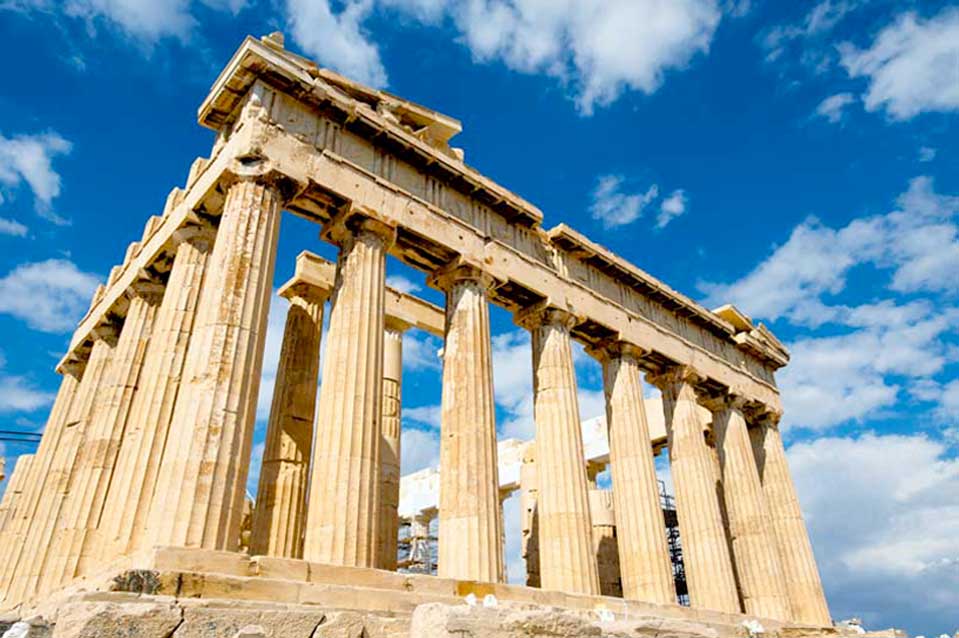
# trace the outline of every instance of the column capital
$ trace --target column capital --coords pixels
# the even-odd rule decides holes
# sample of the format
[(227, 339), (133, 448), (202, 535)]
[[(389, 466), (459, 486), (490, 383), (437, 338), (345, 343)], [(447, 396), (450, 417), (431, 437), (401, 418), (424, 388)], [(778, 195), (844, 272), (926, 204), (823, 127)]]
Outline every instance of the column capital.
[(365, 236), (376, 237), (382, 241), (386, 249), (390, 248), (396, 240), (396, 230), (391, 224), (384, 220), (372, 209), (366, 207), (349, 204), (340, 209), (321, 230), (321, 238), (341, 246), (345, 246), (356, 239)]
[(299, 192), (303, 190), (304, 186), (298, 183), (294, 178), (279, 171), (264, 157), (253, 155), (236, 158), (222, 171), (218, 186), (226, 194), (232, 186), (242, 182), (252, 182), (276, 190), (282, 203), (291, 199)]
[(569, 329), (576, 325), (579, 321), (578, 317), (568, 310), (552, 305), (546, 300), (520, 310), (514, 316), (514, 324), (529, 330), (533, 330), (543, 325), (557, 325)]
[(586, 347), (586, 353), (602, 362), (608, 360), (619, 358), (630, 358), (638, 361), (651, 351), (625, 341), (613, 339), (608, 339), (596, 343)]
[(695, 369), (690, 366), (684, 365), (675, 365), (664, 369), (657, 374), (651, 374), (647, 375), (647, 381), (662, 391), (681, 383), (685, 383), (695, 386), (703, 381), (704, 377), (698, 373)]
[(462, 257), (458, 257), (436, 270), (428, 279), (426, 284), (431, 287), (448, 293), (456, 283), (466, 281), (475, 282), (487, 290), (491, 289), (499, 282), (478, 264)]
[(400, 334), (404, 333), (412, 327), (412, 324), (399, 318), (387, 314), (384, 318), (384, 330), (389, 331), (396, 332)]
[(199, 224), (187, 224), (175, 230), (172, 234), (172, 240), (174, 248), (185, 242), (191, 243), (199, 249), (205, 252), (209, 251), (212, 247), (216, 236), (216, 229), (210, 223), (201, 223)]
[(310, 283), (302, 281), (295, 281), (282, 286), (276, 294), (292, 302), (294, 299), (299, 298), (309, 301), (317, 302), (321, 303), (326, 301), (332, 293), (332, 289), (323, 287)]
[(700, 398), (700, 404), (713, 412), (720, 412), (726, 410), (735, 410), (742, 413), (746, 411), (748, 404), (748, 400), (740, 395), (729, 393), (723, 393), (723, 394), (704, 396)]

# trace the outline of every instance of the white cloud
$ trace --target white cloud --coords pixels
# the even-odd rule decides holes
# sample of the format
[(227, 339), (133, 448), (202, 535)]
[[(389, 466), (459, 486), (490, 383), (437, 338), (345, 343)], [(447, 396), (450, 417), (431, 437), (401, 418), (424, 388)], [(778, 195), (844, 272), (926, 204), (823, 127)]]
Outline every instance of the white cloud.
[(9, 191), (17, 188), (20, 184), (25, 182), (33, 193), (37, 212), (55, 222), (59, 219), (51, 210), (52, 200), (60, 194), (61, 186), (61, 177), (53, 168), (52, 164), (55, 157), (69, 153), (73, 145), (55, 132), (47, 132), (38, 134), (18, 135), (8, 138), (0, 134), (0, 185)]
[(856, 438), (830, 437), (792, 445), (788, 451), (790, 465), (803, 508), (834, 617), (862, 616), (867, 626), (884, 627), (898, 621), (912, 635), (950, 633), (956, 629), (955, 611), (959, 604), (959, 459), (949, 456), (945, 445), (922, 436), (881, 435), (867, 433)]
[(5, 414), (13, 412), (32, 412), (52, 402), (53, 394), (38, 389), (27, 379), (21, 376), (11, 375), (6, 374), (3, 370), (6, 364), (6, 359), (0, 352), (0, 414)]
[[(338, 14), (327, 0), (287, 0), (287, 17), (294, 39), (320, 61), (360, 80), (380, 87), (388, 81), (379, 52), (372, 38), (364, 31), (364, 23), (377, 8), (386, 8), (426, 24), (438, 24), (448, 19), (478, 62), (497, 61), (518, 72), (551, 76), (565, 83), (584, 115), (617, 99), (626, 89), (652, 93), (659, 87), (667, 70), (685, 68), (696, 54), (707, 52), (722, 13), (716, 0), (678, 0), (666, 3), (648, 0), (347, 0)], [(726, 8), (732, 12), (740, 10), (738, 4)]]
[(193, 14), (197, 5), (201, 4), (213, 10), (228, 11), (236, 15), (247, 5), (247, 0), (200, 0), (196, 2), (189, 0), (8, 0), (0, 3), (0, 8), (10, 8), (25, 12), (37, 11), (58, 14), (71, 19), (86, 21), (90, 34), (96, 34), (96, 28), (101, 22), (116, 29), (142, 45), (151, 46), (161, 39), (171, 37), (187, 41), (199, 23)]
[(855, 266), (869, 264), (892, 272), (889, 288), (902, 293), (959, 291), (959, 279), (953, 275), (959, 270), (959, 229), (956, 218), (959, 213), (959, 197), (936, 194), (930, 177), (917, 177), (911, 181), (908, 190), (897, 199), (897, 209), (887, 214), (855, 219), (846, 226), (837, 230), (823, 225), (813, 217), (793, 229), (788, 240), (750, 273), (732, 284), (703, 283), (699, 285), (707, 294), (707, 304), (735, 303), (754, 315), (770, 319), (784, 317), (796, 322), (815, 326), (835, 319), (839, 308), (824, 305), (822, 297), (841, 293), (845, 288), (848, 272)]
[(439, 432), (435, 430), (429, 431), (409, 427), (404, 424), (401, 434), (401, 474), (403, 475), (429, 467), (433, 467), (439, 465)]
[(437, 371), (442, 369), (442, 361), (439, 355), (442, 345), (442, 340), (427, 333), (416, 330), (407, 330), (403, 336), (403, 369), (411, 371), (432, 370)]
[[(18, 221), (4, 218), (0, 218), (0, 234), (21, 237), (25, 237), (28, 231), (27, 227), (19, 222)], [(0, 203), (2, 203), (2, 199), (0, 199)]]
[(429, 405), (407, 408), (402, 409), (402, 419), (412, 421), (438, 429), (441, 422), (441, 405)]
[(801, 50), (799, 61), (805, 66), (818, 73), (825, 71), (832, 63), (831, 51), (820, 48), (818, 40), (830, 33), (840, 22), (859, 6), (863, 2), (848, 0), (824, 0), (814, 6), (798, 23), (775, 26), (766, 31), (761, 41), (766, 53), (766, 60), (772, 62), (782, 58), (789, 47), (797, 43)]
[(924, 146), (919, 148), (919, 161), (924, 163), (934, 160), (937, 154), (937, 149), (930, 147)]
[(825, 118), (831, 123), (839, 123), (843, 118), (845, 108), (856, 100), (851, 93), (839, 93), (826, 98), (816, 107), (816, 115)]
[(91, 274), (80, 271), (72, 262), (62, 259), (50, 259), (45, 261), (20, 264), (0, 280), (0, 312), (9, 314), (26, 322), (31, 328), (46, 332), (65, 332), (73, 328), (86, 310), (99, 279)]
[(420, 285), (401, 275), (391, 275), (386, 278), (386, 285), (400, 292), (408, 294), (418, 292), (423, 288)]
[(613, 228), (631, 223), (641, 216), (643, 208), (658, 197), (658, 186), (654, 184), (644, 193), (628, 193), (623, 191), (624, 177), (615, 175), (606, 175), (598, 178), (596, 186), (592, 194), (592, 201), (590, 207), (590, 211), (592, 218), (600, 221), (605, 229)]
[(346, 0), (341, 11), (336, 13), (328, 0), (286, 0), (286, 13), (291, 35), (302, 48), (320, 64), (334, 69), (360, 82), (376, 87), (384, 87), (387, 83), (387, 75), (377, 47), (363, 28), (363, 21), (368, 18), (373, 8), (373, 0)]
[(656, 228), (662, 229), (674, 219), (682, 215), (686, 212), (688, 201), (685, 191), (681, 189), (677, 189), (672, 192), (669, 197), (663, 200), (660, 206), (660, 211), (657, 217), (656, 224)]
[(841, 61), (850, 76), (866, 78), (870, 82), (864, 98), (865, 109), (872, 111), (883, 109), (894, 120), (907, 120), (923, 112), (947, 112), (959, 109), (959, 8), (945, 8), (934, 17), (923, 19), (913, 12), (904, 13), (879, 33), (867, 49), (860, 49), (849, 43), (840, 44)]
[[(897, 209), (887, 214), (855, 219), (841, 229), (832, 229), (811, 218), (794, 229), (788, 240), (748, 274), (731, 284), (701, 284), (711, 307), (730, 301), (756, 317), (785, 320), (795, 326), (813, 330), (812, 334), (799, 334), (791, 341), (792, 362), (779, 376), (786, 410), (785, 423), (820, 430), (852, 420), (860, 420), (895, 407), (903, 388), (912, 389), (940, 374), (958, 355), (945, 338), (959, 329), (959, 310), (951, 300), (959, 288), (955, 274), (959, 269), (959, 198), (937, 194), (929, 177), (912, 179), (907, 191), (897, 199)], [(870, 267), (887, 298), (851, 304), (844, 303), (847, 283), (852, 270)], [(906, 302), (895, 297), (902, 293), (917, 297)]]
[(454, 4), (454, 18), (474, 56), (481, 61), (500, 59), (510, 68), (525, 73), (543, 73), (571, 83), (580, 110), (589, 115), (595, 106), (609, 105), (627, 89), (653, 93), (662, 82), (665, 70), (685, 68), (696, 54), (707, 51), (722, 14), (715, 0), (678, 0), (666, 3), (649, 0), (465, 0)]

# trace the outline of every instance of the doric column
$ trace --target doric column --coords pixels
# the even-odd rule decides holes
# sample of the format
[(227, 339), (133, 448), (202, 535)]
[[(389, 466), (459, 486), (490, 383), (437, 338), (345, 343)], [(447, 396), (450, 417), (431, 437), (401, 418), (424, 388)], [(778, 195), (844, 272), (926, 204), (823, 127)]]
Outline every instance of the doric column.
[(379, 546), (379, 568), (395, 571), (397, 567), (398, 515), (401, 457), (402, 361), (402, 346), (403, 334), (409, 325), (387, 316), (385, 325), (384, 344), (382, 437), (381, 446), (381, 479)]
[(210, 257), (179, 391), (148, 522), (153, 544), (233, 550), (238, 546), (260, 378), (281, 210), (281, 196), (278, 186), (264, 176), (238, 175), (227, 190), (217, 235)]
[(54, 455), (44, 487), (45, 493), (26, 537), (22, 556), (5, 602), (21, 602), (34, 594), (41, 575), (47, 574), (46, 567), (47, 559), (53, 559), (51, 553), (54, 537), (64, 512), (63, 505), (68, 493), (75, 464), (79, 464), (79, 460), (84, 433), (90, 426), (98, 396), (104, 391), (106, 373), (116, 345), (116, 330), (104, 324), (95, 330), (92, 348), (81, 379), (69, 408), (64, 429)]
[(34, 458), (34, 454), (22, 454), (17, 458), (15, 467), (9, 476), (0, 506), (0, 538), (4, 536), (22, 504), (21, 500), (27, 475)]
[(70, 407), (78, 388), (83, 370), (78, 366), (65, 372), (51, 410), (39, 445), (24, 482), (24, 488), (17, 511), (10, 519), (0, 538), (0, 602), (2, 602), (10, 587), (14, 573), (21, 560), (29, 561), (22, 551), (28, 532), (42, 515), (51, 496), (45, 487), (51, 478), (52, 463), (64, 432)]
[(502, 522), (500, 513), (496, 431), (488, 302), (486, 294), (493, 280), (476, 267), (456, 262), (433, 276), (430, 284), (446, 292), (446, 331), (444, 347), (440, 452), (439, 529), (438, 575), (444, 577), (497, 583), (503, 575), (503, 555), (500, 541)]
[(592, 534), (598, 570), (601, 595), (623, 598), (623, 581), (621, 571), (620, 553), (617, 542), (617, 520), (614, 504), (614, 496), (611, 490), (598, 489), (594, 487), (589, 489), (590, 513), (592, 524)]
[(766, 419), (750, 430), (750, 436), (773, 531), (776, 537), (788, 596), (795, 621), (828, 627), (832, 622), (806, 526), (788, 466), (780, 432), (776, 420)]
[(772, 529), (743, 412), (744, 400), (728, 396), (708, 403), (713, 412), (713, 428), (722, 476), (723, 492), (733, 556), (745, 612), (757, 616), (782, 620), (789, 620), (791, 615), (776, 539)]
[(331, 302), (328, 342), (325, 355), (314, 445), (304, 550), (305, 560), (341, 565), (376, 567), (380, 505), (380, 500), (385, 282), (385, 257), (396, 235), (393, 229), (370, 217), (358, 215), (335, 223), (325, 234), (341, 246), (337, 267), (336, 284)]
[(596, 556), (593, 548), (586, 473), (574, 366), (572, 357), (570, 329), (575, 323), (574, 317), (564, 310), (539, 306), (521, 312), (516, 322), (532, 332), (534, 411), (538, 484), (537, 508), (539, 532), (539, 558), (541, 587), (545, 589), (596, 595), (600, 593)]
[(691, 606), (735, 613), (741, 612), (731, 558), (718, 497), (714, 462), (704, 436), (706, 424), (701, 415), (693, 383), (699, 379), (688, 367), (676, 367), (665, 374), (649, 379), (662, 390), (671, 472), (675, 490), (676, 506), (686, 575)]
[(158, 310), (153, 332), (144, 361), (139, 388), (134, 398), (102, 520), (103, 558), (107, 559), (145, 548), (147, 518), (159, 476), (160, 466), (179, 389), (188, 347), (193, 330), (197, 304), (215, 232), (211, 226), (188, 226), (174, 232), (176, 248), (163, 299)]
[(304, 284), (295, 284), (280, 292), (290, 303), (287, 315), (274, 388), (254, 512), (250, 550), (252, 554), (297, 558), (302, 557), (302, 546), (306, 517), (306, 498), (319, 372), (319, 357), (324, 304), (330, 291)]
[(675, 587), (665, 531), (665, 522), (661, 505), (651, 440), (643, 396), (639, 359), (642, 352), (634, 346), (620, 342), (610, 344), (596, 352), (603, 365), (613, 501), (615, 505), (618, 548), (624, 598), (673, 605), (676, 601)]
[(164, 288), (155, 282), (139, 280), (127, 291), (129, 305), (104, 382), (103, 388), (98, 394), (89, 427), (84, 431), (79, 450), (80, 455), (74, 469), (49, 560), (45, 566), (40, 592), (49, 591), (85, 572), (98, 555), (94, 532), (97, 528), (133, 399), (136, 392), (144, 357)]

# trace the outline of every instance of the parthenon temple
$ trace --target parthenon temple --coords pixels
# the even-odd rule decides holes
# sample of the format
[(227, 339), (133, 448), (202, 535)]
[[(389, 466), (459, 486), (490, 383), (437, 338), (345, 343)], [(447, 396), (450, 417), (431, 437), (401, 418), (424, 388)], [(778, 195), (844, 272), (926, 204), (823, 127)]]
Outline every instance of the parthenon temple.
[[(450, 140), (462, 130), (459, 121), (393, 95), (361, 85), (285, 49), (281, 34), (244, 40), (199, 108), (198, 121), (217, 135), (209, 158), (199, 158), (97, 291), (56, 370), (62, 379), (36, 454), (19, 458), (0, 508), (0, 617), (87, 627), (87, 636), (634, 636), (664, 625), (679, 636), (836, 635), (779, 433), (782, 406), (774, 373), (789, 362), (788, 352), (770, 331), (730, 305), (710, 311), (563, 223), (546, 230), (541, 210), (470, 167)], [(401, 479), (402, 342), (407, 330), (422, 330), (443, 339), (439, 466)], [(281, 218), (285, 212), (316, 223), (316, 240), (337, 249), (336, 263), (304, 251), (279, 293), (289, 301), (251, 523), (246, 494)], [(530, 441), (497, 441), (489, 305), (503, 307), (530, 336), (535, 438)], [(573, 359), (574, 341), (602, 366), (607, 412), (583, 431)], [(521, 496), (526, 585), (505, 583), (503, 499), (517, 490)], [(385, 285), (388, 258), (416, 269), (445, 297), (445, 309)], [(675, 492), (667, 522), (654, 462), (665, 455)], [(411, 570), (410, 536), (434, 539), (425, 570)], [(612, 489), (599, 489), (595, 476), (608, 468)], [(661, 390), (661, 398), (644, 398), (644, 381)], [(681, 547), (682, 589), (677, 574), (673, 544)]]

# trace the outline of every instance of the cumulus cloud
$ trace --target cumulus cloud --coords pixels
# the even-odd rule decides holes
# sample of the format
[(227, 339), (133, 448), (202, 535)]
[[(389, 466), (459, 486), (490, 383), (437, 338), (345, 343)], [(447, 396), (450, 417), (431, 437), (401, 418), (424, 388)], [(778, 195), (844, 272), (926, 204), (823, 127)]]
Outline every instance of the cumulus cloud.
[(439, 462), (439, 432), (435, 430), (426, 430), (409, 427), (404, 424), (401, 434), (401, 474), (403, 475), (429, 467), (437, 466)]
[(379, 51), (362, 24), (369, 16), (373, 8), (373, 0), (347, 0), (340, 11), (336, 12), (328, 0), (286, 0), (286, 14), (291, 34), (298, 44), (321, 65), (330, 67), (356, 80), (375, 87), (384, 87), (387, 83), (387, 74), (380, 57)]
[(7, 374), (5, 370), (6, 359), (0, 352), (0, 414), (4, 414), (16, 412), (32, 412), (49, 404), (53, 399), (53, 394), (39, 389), (27, 378), (20, 376)]
[(870, 111), (884, 110), (894, 120), (906, 120), (924, 112), (947, 112), (959, 110), (959, 66), (956, 62), (959, 57), (959, 8), (945, 8), (932, 18), (923, 19), (914, 12), (902, 14), (878, 34), (868, 48), (860, 49), (849, 43), (840, 44), (841, 63), (851, 77), (865, 78), (869, 83), (863, 99), (866, 109)]
[[(58, 156), (70, 153), (72, 144), (54, 131), (36, 134), (20, 134), (9, 138), (0, 134), (0, 185), (8, 194), (24, 183), (29, 187), (33, 194), (35, 206), (38, 213), (54, 222), (63, 221), (51, 209), (52, 202), (61, 192), (61, 176), (53, 169), (53, 160)], [(8, 229), (15, 223), (4, 220)]]
[(401, 275), (391, 275), (386, 278), (386, 285), (401, 293), (412, 293), (420, 291), (422, 288), (420, 285)]
[(161, 39), (171, 37), (186, 41), (199, 23), (194, 15), (197, 6), (202, 5), (215, 10), (229, 11), (235, 15), (246, 6), (247, 0), (163, 0), (7, 0), (0, 3), (0, 7), (25, 12), (42, 12), (85, 21), (90, 32), (95, 34), (97, 25), (103, 24), (119, 31), (142, 45), (151, 46)]
[(72, 262), (62, 259), (50, 259), (45, 261), (20, 264), (0, 280), (0, 313), (6, 313), (24, 321), (35, 330), (57, 333), (71, 330), (86, 310), (99, 279), (92, 274), (81, 271)]
[[(4, 218), (0, 218), (0, 234), (18, 237), (25, 237), (28, 231), (27, 227), (19, 222), (18, 221)], [(0, 199), (0, 203), (2, 203), (2, 199)]]
[[(859, 218), (836, 230), (810, 218), (794, 229), (788, 240), (749, 273), (731, 284), (701, 284), (710, 305), (732, 302), (756, 317), (785, 321), (804, 330), (789, 344), (793, 355), (791, 364), (779, 376), (786, 409), (785, 423), (815, 429), (825, 429), (850, 420), (859, 420), (895, 406), (903, 389), (932, 379), (957, 357), (947, 338), (959, 329), (959, 311), (950, 300), (959, 290), (955, 272), (959, 271), (959, 198), (935, 192), (931, 178), (917, 177), (899, 198), (892, 213)], [(869, 267), (882, 284), (887, 298), (862, 303), (844, 303), (851, 271)], [(908, 301), (896, 297), (902, 293), (915, 297)]]
[(846, 92), (833, 95), (826, 98), (816, 107), (816, 115), (825, 119), (834, 124), (840, 122), (843, 118), (847, 106), (853, 103), (855, 99), (851, 93)]
[[(380, 55), (363, 24), (377, 8), (385, 8), (426, 24), (450, 23), (459, 33), (461, 40), (478, 62), (501, 62), (514, 71), (551, 76), (566, 84), (583, 114), (591, 114), (596, 106), (608, 105), (628, 89), (652, 94), (661, 84), (666, 71), (685, 68), (697, 54), (707, 52), (723, 11), (716, 0), (678, 0), (667, 3), (650, 0), (346, 0), (339, 12), (334, 11), (329, 0), (286, 0), (287, 17), (295, 40), (322, 63), (376, 86), (385, 85), (387, 77)], [(736, 4), (727, 8), (731, 13), (741, 8)]]
[(644, 208), (658, 197), (659, 191), (658, 186), (654, 184), (643, 193), (631, 193), (624, 190), (625, 179), (621, 176), (615, 175), (606, 175), (598, 178), (596, 186), (593, 191), (590, 212), (592, 218), (601, 222), (604, 228), (608, 229), (630, 224), (640, 217)]
[(685, 191), (681, 189), (677, 189), (672, 192), (669, 197), (662, 201), (659, 213), (656, 220), (656, 228), (660, 229), (665, 227), (674, 219), (682, 215), (686, 212), (688, 201)]
[[(833, 615), (836, 619), (860, 615), (868, 627), (885, 627), (891, 618), (906, 619), (909, 634), (947, 635), (956, 629), (955, 611), (959, 604), (959, 460), (948, 453), (946, 444), (921, 435), (865, 434), (855, 437), (828, 437), (792, 445), (787, 452)], [(864, 606), (861, 592), (868, 592), (868, 606)], [(904, 597), (901, 592), (912, 592), (918, 595)]]

